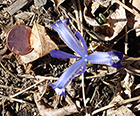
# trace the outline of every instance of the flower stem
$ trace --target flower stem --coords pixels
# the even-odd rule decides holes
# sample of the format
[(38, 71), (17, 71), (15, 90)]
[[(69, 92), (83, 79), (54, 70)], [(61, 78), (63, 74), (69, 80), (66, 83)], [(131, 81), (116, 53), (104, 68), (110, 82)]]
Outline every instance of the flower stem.
[(86, 116), (88, 116), (86, 104), (85, 98), (85, 94), (84, 83), (84, 73), (81, 74), (82, 78), (82, 92), (84, 105), (86, 114)]

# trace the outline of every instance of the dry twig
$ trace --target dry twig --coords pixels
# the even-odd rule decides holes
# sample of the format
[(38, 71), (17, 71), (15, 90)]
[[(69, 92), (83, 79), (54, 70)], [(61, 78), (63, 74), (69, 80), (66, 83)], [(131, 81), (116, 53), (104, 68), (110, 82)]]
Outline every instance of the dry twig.
[(40, 83), (41, 83), (46, 80), (43, 79), (39, 81), (33, 85), (28, 87), (28, 88), (25, 89), (15, 94), (10, 96), (10, 98), (16, 97), (17, 96), (28, 90), (37, 85)]
[(0, 96), (2, 99), (5, 99), (11, 100), (21, 103), (29, 104), (34, 106), (35, 104), (30, 103), (21, 99), (13, 98), (7, 96), (1, 95)]
[(111, 108), (116, 107), (122, 105), (127, 104), (134, 101), (140, 100), (140, 96), (136, 97), (133, 98), (129, 99), (128, 99), (121, 101), (120, 101), (116, 103), (112, 103), (108, 105), (96, 110), (92, 112), (92, 115), (96, 115), (95, 114), (108, 109)]

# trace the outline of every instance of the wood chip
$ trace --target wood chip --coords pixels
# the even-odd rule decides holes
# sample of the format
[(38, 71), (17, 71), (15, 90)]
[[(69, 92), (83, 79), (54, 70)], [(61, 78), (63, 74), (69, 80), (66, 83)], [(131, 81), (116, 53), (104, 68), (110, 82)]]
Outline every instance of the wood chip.
[(32, 12), (28, 12), (24, 11), (26, 12), (18, 13), (15, 17), (16, 19), (20, 18), (21, 19), (28, 20), (35, 14)]
[(20, 9), (29, 3), (30, 3), (31, 0), (18, 0), (15, 2), (7, 8), (7, 12), (11, 15), (12, 15), (18, 11)]
[(47, 0), (34, 0), (34, 5), (35, 5), (37, 9), (46, 4)]

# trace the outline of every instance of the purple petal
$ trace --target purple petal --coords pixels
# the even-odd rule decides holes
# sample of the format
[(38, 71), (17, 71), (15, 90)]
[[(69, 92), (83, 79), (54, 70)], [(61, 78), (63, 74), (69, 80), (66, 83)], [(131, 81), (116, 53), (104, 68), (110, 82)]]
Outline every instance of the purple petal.
[[(108, 52), (112, 57), (113, 62), (112, 60), (113, 64), (112, 62), (112, 67), (119, 68), (121, 68), (121, 61), (123, 57), (123, 54), (121, 52), (117, 51), (111, 51), (109, 52)], [(120, 59), (117, 63), (117, 59), (115, 58), (117, 55), (118, 59)], [(114, 56), (114, 57), (113, 58), (113, 56)]]
[(50, 85), (56, 92), (56, 93), (61, 95), (65, 97), (66, 97), (65, 93), (65, 89), (67, 85), (68, 85), (71, 80), (72, 82), (72, 80), (79, 71), (84, 64), (85, 63), (85, 59), (82, 59), (78, 61), (69, 67), (60, 77), (55, 83), (50, 84)]
[(69, 48), (73, 50), (73, 51), (77, 53), (83, 57), (84, 57), (86, 53), (84, 49), (78, 40), (72, 32), (67, 26), (67, 25), (60, 20), (58, 21), (54, 24), (49, 25), (54, 29), (54, 30), (58, 32), (62, 39)]
[(69, 18), (65, 18), (67, 19), (61, 19), (63, 20), (61, 21), (67, 25), (69, 24)]
[(51, 53), (50, 54), (52, 57), (60, 59), (61, 57), (61, 59), (74, 58), (82, 58), (77, 56), (61, 51), (59, 50), (53, 50), (49, 52)]
[(120, 68), (121, 66), (121, 61), (123, 57), (123, 54), (121, 52), (117, 51), (113, 51), (109, 52), (97, 52), (90, 54), (87, 58), (88, 61), (95, 64), (103, 64), (111, 66), (116, 68)]
[(78, 31), (76, 31), (76, 35), (78, 38), (79, 39), (80, 39), (82, 43), (86, 54), (88, 54), (87, 49), (86, 41), (85, 40)]
[(81, 74), (85, 72), (86, 68), (87, 62), (85, 62), (81, 71), (77, 73), (80, 74)]

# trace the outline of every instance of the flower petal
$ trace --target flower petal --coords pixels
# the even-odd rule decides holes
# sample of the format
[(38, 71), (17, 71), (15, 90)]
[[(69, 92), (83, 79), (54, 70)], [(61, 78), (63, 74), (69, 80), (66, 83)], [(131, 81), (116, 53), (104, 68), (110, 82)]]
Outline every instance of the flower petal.
[(117, 51), (113, 51), (109, 52), (97, 52), (90, 54), (87, 58), (88, 61), (95, 64), (103, 64), (111, 66), (116, 68), (120, 68), (121, 66), (121, 61), (123, 57), (123, 54), (121, 52)]
[(50, 54), (52, 57), (60, 59), (61, 57), (61, 59), (74, 58), (82, 58), (77, 56), (61, 51), (59, 50), (52, 50), (51, 49)]
[(121, 68), (121, 61), (123, 57), (123, 54), (121, 52), (117, 51), (109, 51), (111, 52), (107, 52), (111, 55), (112, 61), (112, 65), (110, 66), (117, 68)]
[(67, 19), (61, 19), (63, 20), (61, 21), (67, 25), (69, 24), (69, 18), (65, 18)]
[(83, 66), (81, 71), (77, 73), (80, 74), (84, 73), (86, 69), (87, 61), (86, 61)]
[(50, 84), (50, 85), (56, 92), (56, 93), (61, 95), (65, 97), (66, 97), (65, 93), (65, 89), (67, 85), (68, 85), (71, 80), (72, 82), (72, 80), (79, 71), (83, 65), (84, 65), (85, 61), (86, 60), (82, 59), (78, 61), (69, 67), (60, 77), (55, 83)]
[(85, 40), (78, 31), (76, 31), (76, 35), (78, 38), (79, 39), (80, 39), (83, 45), (86, 55), (88, 54), (87, 49), (86, 41)]
[(82, 57), (86, 55), (84, 54), (86, 54), (84, 49), (78, 40), (72, 32), (67, 26), (67, 25), (60, 20), (58, 21), (54, 24), (49, 25), (54, 29), (54, 30), (58, 32), (62, 39), (69, 48), (70, 48), (75, 52), (82, 56)]

